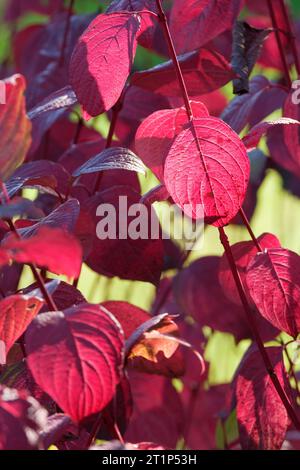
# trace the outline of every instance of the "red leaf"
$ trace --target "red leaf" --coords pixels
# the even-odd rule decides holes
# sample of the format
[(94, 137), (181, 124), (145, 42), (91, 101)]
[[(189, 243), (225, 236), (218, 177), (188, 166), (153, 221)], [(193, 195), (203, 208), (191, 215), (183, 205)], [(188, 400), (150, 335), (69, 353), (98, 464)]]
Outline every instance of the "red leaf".
[(171, 33), (174, 39), (177, 52), (182, 53), (198, 48), (202, 46), (226, 30), (231, 28), (240, 10), (242, 2), (241, 0), (175, 0), (171, 11), (170, 24)]
[(267, 144), (270, 152), (270, 156), (273, 161), (282, 168), (290, 172), (297, 177), (297, 181), (300, 176), (300, 165), (291, 153), (288, 148), (285, 142), (284, 130), (283, 126), (276, 128), (271, 128), (268, 133), (267, 138)]
[[(65, 195), (70, 181), (70, 176), (66, 170), (59, 164), (51, 161), (41, 160), (26, 163), (17, 169), (6, 183), (7, 190), (10, 197), (14, 196), (18, 191), (24, 187), (34, 187), (39, 189), (41, 186), (46, 191), (50, 189), (57, 190), (60, 194)], [(53, 191), (54, 194), (57, 194)]]
[(74, 231), (79, 214), (79, 202), (75, 199), (70, 199), (64, 203), (59, 206), (52, 212), (46, 217), (42, 219), (37, 223), (33, 225), (19, 229), (18, 230), (19, 235), (24, 239), (30, 238), (36, 234), (40, 229), (44, 227), (56, 229), (58, 227), (63, 230), (70, 232)]
[(144, 310), (138, 307), (127, 302), (117, 301), (109, 301), (102, 303), (103, 308), (104, 307), (114, 315), (120, 323), (125, 335), (125, 339), (128, 339), (137, 328), (142, 324), (151, 318), (149, 314)]
[(257, 75), (250, 82), (250, 92), (246, 94), (239, 96), (232, 100), (222, 114), (222, 119), (234, 129), (239, 134), (247, 124), (252, 127), (261, 121), (275, 110), (281, 108), (287, 95), (287, 93), (285, 89), (279, 85), (274, 84), (262, 76)]
[(197, 118), (190, 122), (174, 141), (165, 162), (164, 178), (166, 186), (175, 203), (189, 216), (195, 218), (202, 217), (203, 209), (206, 222), (220, 227), (228, 224), (240, 209), (243, 203), (249, 181), (250, 165), (246, 150), (242, 142), (232, 129), (218, 118), (208, 117), (210, 118)]
[[(128, 227), (136, 218), (129, 215), (127, 223), (122, 217), (120, 222), (120, 210), (125, 218), (127, 209), (119, 205), (120, 197), (126, 196), (127, 206), (129, 208), (134, 204), (140, 204), (140, 195), (127, 186), (116, 186), (97, 194), (86, 202), (84, 207), (94, 218), (99, 205), (104, 204), (111, 204), (116, 212), (116, 237), (111, 237), (103, 240), (96, 237), (97, 226), (94, 231), (95, 235), (93, 249), (87, 260), (87, 264), (96, 272), (111, 277), (118, 276), (122, 279), (137, 280), (151, 282), (156, 285), (159, 281), (163, 265), (163, 244), (161, 238), (155, 239), (138, 238), (134, 240), (127, 234)], [(142, 216), (144, 229), (148, 224), (148, 235), (151, 225), (151, 218), (156, 220), (156, 215), (150, 205), (148, 208), (147, 217)], [(103, 223), (106, 219), (99, 216), (99, 223)], [(121, 237), (124, 232), (125, 239)]]
[(50, 312), (39, 315), (32, 324), (26, 334), (26, 350), (28, 354), (28, 365), (37, 384), (56, 401), (60, 408), (76, 422), (80, 422), (86, 417), (99, 412), (107, 405), (114, 395), (116, 386), (120, 382), (122, 361), (123, 335), (116, 320), (104, 309), (96, 305), (82, 304), (62, 312)]
[(300, 257), (294, 252), (281, 248), (267, 249), (262, 253), (257, 254), (248, 267), (246, 277), (247, 286), (252, 299), (260, 312), (266, 319), (276, 327), (286, 332), (293, 337), (296, 337), (300, 331)]
[(129, 375), (129, 379), (133, 396), (134, 410), (130, 423), (125, 435), (126, 442), (137, 443), (144, 441), (148, 442), (155, 441), (168, 448), (175, 448), (179, 439), (182, 435), (183, 423), (183, 411), (181, 402), (179, 396), (171, 384), (170, 380), (161, 376), (143, 374), (131, 371)]
[[(174, 292), (177, 303), (186, 315), (191, 315), (198, 321), (200, 326), (209, 326), (214, 329), (226, 332), (233, 334), (238, 341), (242, 339), (252, 337), (252, 332), (249, 326), (243, 309), (240, 303), (238, 305), (231, 302), (226, 296), (218, 281), (218, 275), (220, 258), (216, 257), (204, 257), (192, 263), (189, 267), (185, 269), (175, 278), (174, 287)], [(257, 319), (262, 336), (268, 340), (276, 336), (277, 331), (257, 313)]]
[[(284, 129), (284, 140), (288, 150), (292, 158), (296, 163), (298, 167), (300, 163), (300, 145), (299, 128), (296, 126), (285, 126)], [(284, 115), (295, 120), (299, 121), (300, 117), (299, 106), (293, 102), (293, 93), (290, 93), (287, 97), (286, 101), (284, 105)]]
[[(198, 387), (190, 390), (184, 389), (182, 396), (182, 400), (186, 411), (186, 422), (184, 436), (186, 444), (189, 449), (202, 450), (216, 450), (216, 431), (218, 421), (227, 409), (226, 408), (230, 387), (229, 383), (211, 387), (207, 389), (198, 385)], [(191, 404), (193, 405), (191, 417)]]
[(140, 17), (134, 13), (121, 12), (107, 15), (101, 14), (91, 23), (86, 31), (81, 37), (73, 53), (70, 66), (70, 80), (80, 103), (83, 107), (85, 119), (98, 115), (108, 110), (116, 103), (122, 92), (133, 63), (137, 44), (136, 38), (140, 25)]
[(12, 295), (0, 301), (0, 364), (5, 364), (7, 354), (17, 339), (24, 333), (28, 326), (38, 313), (43, 304), (42, 298), (24, 295)]
[(3, 373), (1, 374), (0, 383), (10, 388), (13, 388), (20, 391), (24, 390), (32, 397), (36, 399), (49, 413), (55, 412), (55, 404), (51, 398), (41, 390), (39, 386), (35, 382), (25, 360), (21, 361), (13, 364), (6, 367)]
[(39, 266), (48, 268), (48, 270), (56, 274), (63, 274), (70, 278), (78, 278), (81, 269), (82, 259), (82, 250), (79, 241), (71, 234), (58, 228), (49, 228), (46, 226), (41, 226), (41, 228), (30, 237), (25, 239), (17, 239), (13, 234), (2, 243), (0, 250), (9, 256), (10, 259), (20, 263), (33, 263)]
[(243, 139), (244, 144), (248, 151), (255, 149), (259, 143), (261, 138), (265, 136), (270, 129), (275, 126), (281, 126), (300, 125), (300, 122), (294, 119), (284, 117), (274, 121), (268, 121), (260, 123), (253, 127), (250, 131)]
[[(198, 96), (214, 91), (223, 86), (234, 78), (235, 74), (226, 59), (219, 53), (204, 48), (199, 50), (180, 56), (178, 58), (186, 85), (189, 96)], [(172, 60), (158, 65), (150, 69), (134, 73), (131, 79), (131, 84), (169, 97), (176, 96), (181, 96), (181, 90), (175, 75)]]
[[(243, 242), (239, 242), (231, 246), (233, 256), (243, 284), (246, 288), (246, 272), (248, 266), (257, 253), (257, 248), (252, 241), (245, 241)], [(221, 259), (219, 271), (219, 281), (227, 298), (236, 304), (241, 306), (241, 301), (236, 286), (226, 255), (225, 253)], [(265, 233), (258, 238), (258, 241), (262, 249), (277, 248), (281, 247), (279, 240), (273, 234)]]
[[(237, 402), (237, 417), (239, 428), (241, 446), (245, 450), (278, 450), (282, 446), (289, 423), (289, 419), (286, 411), (264, 366), (260, 353), (256, 350), (249, 350), (246, 354), (239, 368), (235, 383), (235, 394)], [(282, 358), (282, 349), (279, 347), (270, 347), (267, 351), (273, 365), (276, 374), (283, 388), (288, 388), (289, 386)]]
[(1, 179), (7, 179), (12, 173), (24, 160), (31, 143), (31, 124), (26, 115), (24, 94), (25, 88), (25, 81), (23, 75), (15, 75), (4, 81), (5, 91), (5, 104), (0, 104), (0, 132), (2, 137), (0, 144), (0, 175)]
[[(105, 13), (112, 13), (118, 11), (124, 11), (141, 12), (145, 10), (150, 11), (157, 13), (157, 6), (155, 0), (113, 0), (110, 4)], [(149, 47), (151, 48), (156, 30), (159, 25), (155, 18), (151, 15), (147, 13), (141, 15), (141, 31), (138, 37), (138, 43), (144, 47)]]
[[(163, 181), (163, 173), (165, 160), (171, 147), (172, 143), (177, 135), (183, 130), (184, 125), (188, 123), (188, 119), (185, 107), (180, 107), (182, 108), (161, 110), (154, 113), (144, 120), (138, 129), (135, 139), (135, 146), (138, 154), (145, 164), (153, 171), (157, 178)], [(197, 117), (203, 117), (210, 116), (207, 109), (201, 102), (191, 102), (193, 111)]]
[(40, 448), (39, 441), (39, 433), (45, 425), (47, 420), (47, 411), (41, 407), (37, 401), (30, 397), (24, 392), (19, 392), (15, 390), (0, 386), (0, 450), (31, 450)]

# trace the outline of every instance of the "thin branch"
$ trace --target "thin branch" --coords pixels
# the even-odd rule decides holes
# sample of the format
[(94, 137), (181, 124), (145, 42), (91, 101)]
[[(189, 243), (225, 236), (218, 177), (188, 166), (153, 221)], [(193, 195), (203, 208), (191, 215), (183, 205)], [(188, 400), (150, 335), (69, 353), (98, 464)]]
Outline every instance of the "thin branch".
[(259, 333), (255, 318), (248, 302), (246, 294), (237, 268), (235, 262), (227, 236), (223, 227), (219, 229), (220, 240), (224, 248), (235, 282), (240, 298), (255, 340), (264, 363), (265, 367), (276, 390), (288, 414), (296, 429), (300, 430), (300, 423), (296, 414), (274, 370), (273, 366), (263, 342)]
[(193, 113), (190, 102), (185, 81), (184, 80), (183, 76), (177, 56), (174, 44), (169, 28), (166, 15), (164, 11), (160, 0), (156, 0), (156, 2), (159, 14), (158, 16), (160, 21), (162, 25), (163, 30), (168, 46), (172, 61), (176, 71), (178, 82), (180, 87), (186, 110), (189, 120), (193, 120)]
[(292, 84), (289, 72), (289, 68), (287, 62), (283, 45), (282, 43), (278, 25), (274, 9), (274, 4), (273, 6), (272, 0), (266, 0), (272, 22), (272, 24), (276, 38), (277, 43), (282, 63), (286, 80), (289, 87), (290, 88)]
[(263, 251), (252, 229), (249, 221), (242, 207), (239, 212), (244, 224), (247, 229), (249, 234), (255, 245), (259, 253)]

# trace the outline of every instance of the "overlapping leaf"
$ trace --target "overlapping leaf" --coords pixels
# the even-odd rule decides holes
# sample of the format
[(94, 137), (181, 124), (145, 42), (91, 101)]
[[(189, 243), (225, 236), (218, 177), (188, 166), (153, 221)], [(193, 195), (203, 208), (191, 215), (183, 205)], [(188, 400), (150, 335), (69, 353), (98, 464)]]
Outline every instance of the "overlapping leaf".
[(31, 143), (31, 124), (26, 114), (24, 93), (25, 89), (25, 81), (24, 76), (17, 74), (2, 82), (2, 91), (4, 85), (4, 95), (1, 100), (5, 99), (5, 104), (0, 104), (0, 131), (1, 135), (0, 150), (0, 175), (1, 179), (7, 179), (13, 172), (24, 160), (27, 152)]
[[(239, 368), (235, 382), (235, 395), (237, 402), (237, 417), (239, 428), (241, 446), (245, 450), (279, 450), (282, 446), (289, 423), (287, 412), (280, 398), (262, 361), (260, 353), (256, 350), (249, 350), (246, 354)], [(282, 349), (278, 347), (267, 348), (267, 352), (270, 358), (277, 377), (282, 387), (287, 390), (289, 386), (283, 362), (282, 353)]]
[(202, 217), (203, 210), (206, 222), (218, 226), (224, 226), (235, 216), (242, 206), (248, 185), (250, 170), (249, 160), (243, 143), (231, 128), (218, 118), (209, 117), (193, 119), (176, 138), (172, 145), (165, 162), (164, 178), (166, 186), (175, 203), (188, 215), (194, 218)]
[(187, 52), (200, 47), (214, 38), (224, 31), (231, 28), (237, 16), (242, 5), (242, 0), (175, 0), (171, 11), (170, 22), (171, 33), (174, 39), (177, 52), (182, 53)]
[[(91, 214), (95, 221), (95, 236), (92, 250), (87, 260), (87, 264), (96, 272), (111, 277), (118, 276), (123, 279), (138, 280), (158, 284), (163, 266), (163, 245), (158, 224), (158, 237), (150, 237), (151, 226), (154, 230), (158, 219), (151, 206), (140, 206), (140, 195), (128, 186), (116, 186), (97, 194), (85, 202), (84, 209)], [(107, 208), (109, 203), (110, 210), (106, 213), (100, 210), (98, 214), (99, 218), (95, 218), (98, 207)], [(131, 212), (127, 219), (125, 205), (133, 210), (137, 210), (136, 217)], [(98, 238), (97, 232), (101, 235)]]
[(300, 330), (300, 256), (291, 251), (282, 248), (266, 249), (263, 253), (258, 253), (248, 267), (246, 275), (246, 280), (249, 292), (253, 301), (260, 312), (269, 322), (279, 329), (284, 331), (296, 338)]
[[(222, 55), (209, 49), (201, 48), (201, 49), (179, 56), (178, 59), (187, 88), (188, 93), (190, 97), (197, 96), (211, 92), (223, 86), (230, 81), (236, 76), (230, 65)], [(137, 72), (131, 77), (131, 84), (169, 97), (176, 96), (181, 96), (181, 90), (177, 80), (172, 60), (158, 65), (148, 70)]]
[(114, 395), (116, 386), (119, 382), (121, 377), (123, 334), (116, 320), (106, 310), (96, 305), (82, 304), (62, 312), (50, 312), (39, 315), (30, 327), (26, 334), (26, 348), (28, 355), (28, 365), (37, 384), (54, 399), (63, 411), (71, 417), (73, 421), (78, 422), (89, 416), (101, 411), (109, 402)]
[[(237, 268), (243, 284), (246, 288), (246, 273), (248, 266), (257, 253), (257, 248), (253, 242), (254, 241), (246, 241), (242, 242), (239, 242), (231, 246), (231, 248), (235, 262)], [(227, 298), (239, 306), (241, 303), (234, 279), (225, 253), (221, 259), (219, 270), (219, 281)], [(257, 238), (261, 249), (280, 248), (280, 243), (276, 236), (272, 234), (266, 233)]]
[(38, 313), (43, 304), (43, 299), (40, 297), (35, 297), (27, 295), (13, 295), (5, 298), (0, 301), (0, 363), (5, 365), (7, 354), (17, 339), (24, 333), (28, 326)]
[(14, 196), (18, 191), (24, 187), (33, 187), (51, 192), (55, 194), (56, 191), (61, 194), (66, 194), (67, 189), (70, 182), (70, 176), (68, 173), (60, 164), (44, 160), (30, 162), (24, 164), (15, 171), (6, 183), (7, 192), (10, 198)]
[(5, 256), (9, 260), (15, 261), (19, 263), (31, 263), (43, 267), (47, 267), (48, 270), (56, 274), (64, 274), (70, 278), (74, 277), (77, 278), (80, 272), (82, 260), (82, 250), (79, 241), (71, 234), (58, 228), (50, 228), (42, 225), (41, 228), (31, 236), (29, 238), (19, 239), (12, 235), (3, 242), (0, 248), (0, 256), (5, 263)]
[[(136, 134), (135, 141), (135, 146), (138, 154), (145, 164), (152, 170), (159, 180), (163, 181), (164, 163), (175, 137), (183, 130), (184, 125), (188, 123), (188, 118), (185, 108), (181, 108), (161, 110), (152, 114), (142, 122)], [(207, 108), (200, 102), (190, 102), (196, 117), (202, 117), (209, 116)]]
[(255, 149), (259, 143), (261, 138), (265, 136), (272, 127), (277, 126), (291, 126), (289, 125), (299, 126), (300, 122), (297, 120), (289, 118), (284, 118), (284, 117), (277, 120), (271, 121), (266, 121), (256, 125), (250, 131), (243, 139), (244, 145), (247, 147), (248, 151)]
[(0, 450), (37, 450), (42, 448), (39, 437), (39, 433), (45, 425), (47, 420), (47, 413), (45, 409), (41, 407), (37, 401), (26, 394), (26, 392), (19, 392), (16, 390), (0, 386)]
[(111, 108), (117, 101), (121, 94), (133, 63), (137, 44), (136, 38), (140, 25), (139, 16), (135, 13), (120, 12), (106, 15), (99, 15), (90, 25), (86, 31), (81, 37), (73, 53), (70, 66), (70, 80), (78, 99), (84, 110), (85, 118), (98, 115)]

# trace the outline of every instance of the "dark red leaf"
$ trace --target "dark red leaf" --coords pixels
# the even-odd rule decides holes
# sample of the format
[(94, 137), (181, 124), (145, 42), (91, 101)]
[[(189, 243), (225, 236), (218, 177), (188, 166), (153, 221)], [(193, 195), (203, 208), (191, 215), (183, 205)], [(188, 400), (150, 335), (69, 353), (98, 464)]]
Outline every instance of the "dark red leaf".
[(52, 212), (46, 217), (42, 219), (37, 223), (33, 225), (26, 227), (18, 229), (19, 236), (24, 239), (29, 238), (33, 236), (43, 227), (51, 228), (55, 229), (58, 227), (63, 230), (70, 232), (74, 231), (79, 214), (79, 202), (75, 199), (70, 199), (64, 203), (59, 206)]
[(11, 199), (18, 191), (24, 187), (33, 187), (56, 194), (55, 190), (64, 195), (66, 192), (70, 183), (70, 176), (68, 173), (60, 164), (45, 160), (41, 160), (24, 164), (16, 170), (6, 183), (6, 188)]
[(172, 145), (165, 162), (164, 177), (165, 184), (175, 203), (189, 216), (195, 218), (201, 218), (204, 212), (205, 221), (219, 227), (228, 224), (241, 208), (246, 194), (250, 173), (250, 164), (244, 145), (237, 135), (231, 128), (218, 118), (209, 117), (193, 119), (176, 138)]
[[(116, 211), (116, 225), (113, 226), (116, 230), (116, 237), (112, 237), (102, 240), (97, 237), (97, 220), (95, 219), (94, 242), (93, 249), (87, 260), (89, 267), (100, 274), (103, 274), (109, 277), (118, 276), (123, 279), (137, 280), (154, 283), (156, 285), (159, 281), (163, 265), (163, 244), (161, 238), (154, 239), (138, 238), (134, 240), (126, 234), (129, 226), (137, 217), (129, 216), (126, 222), (121, 216), (121, 223), (119, 216), (121, 210), (123, 217), (127, 217), (123, 198), (123, 205), (119, 205), (120, 197), (126, 197), (127, 205), (128, 209), (133, 204), (140, 204), (140, 195), (127, 186), (117, 186), (97, 194), (85, 202), (84, 208), (95, 218), (97, 209), (101, 204), (111, 204)], [(144, 228), (148, 226), (148, 235), (151, 227), (151, 222), (150, 218), (152, 213), (152, 220), (158, 220), (150, 205), (146, 215), (142, 217)], [(103, 225), (105, 218), (101, 216), (98, 221)]]
[(173, 289), (176, 300), (179, 306), (186, 315), (192, 315), (196, 321), (198, 321), (201, 327), (206, 325), (218, 330), (232, 333), (238, 340), (250, 336), (250, 331), (244, 318), (244, 314), (241, 308), (236, 306), (227, 300), (219, 285), (217, 277), (219, 262), (219, 257), (207, 257), (194, 262), (180, 273), (175, 280)]
[(239, 96), (232, 100), (224, 111), (221, 117), (226, 122), (238, 133), (242, 131), (246, 125), (254, 126), (264, 119), (267, 116), (277, 109), (281, 108), (287, 95), (287, 91), (279, 85), (274, 84), (262, 76), (255, 76), (250, 82), (250, 90), (249, 94)]
[(224, 31), (231, 28), (237, 16), (242, 5), (242, 0), (175, 0), (171, 11), (170, 22), (171, 33), (174, 38), (176, 49), (178, 53), (183, 53), (201, 47)]
[(149, 314), (144, 310), (134, 305), (127, 302), (117, 301), (109, 301), (102, 303), (103, 308), (104, 307), (114, 315), (120, 323), (124, 332), (126, 341), (139, 326), (151, 318)]
[[(186, 423), (184, 431), (184, 436), (186, 444), (189, 449), (202, 450), (216, 450), (217, 446), (216, 439), (216, 432), (218, 420), (227, 412), (227, 405), (230, 386), (227, 384), (213, 386), (206, 390), (204, 387), (198, 384), (197, 388), (189, 390), (185, 389), (182, 394), (182, 399), (185, 410)], [(191, 406), (193, 407), (191, 416)]]
[(75, 93), (69, 85), (59, 90), (54, 92), (39, 103), (29, 111), (28, 116), (32, 123), (32, 145), (30, 150), (32, 154), (38, 147), (44, 135), (59, 118), (64, 114), (66, 110), (70, 109), (73, 105), (77, 103), (77, 99)]
[[(216, 52), (203, 48), (183, 55), (178, 57), (179, 62), (186, 84), (189, 97), (198, 96), (214, 91), (223, 86), (234, 78), (235, 74), (230, 65), (224, 57)], [(131, 77), (131, 84), (169, 97), (176, 96), (181, 96), (181, 90), (175, 75), (172, 60), (158, 65), (148, 70), (137, 72)]]
[[(257, 253), (257, 248), (252, 241), (245, 241), (243, 242), (239, 242), (231, 246), (233, 256), (243, 284), (246, 288), (246, 273), (248, 266)], [(235, 283), (226, 255), (224, 254), (221, 259), (219, 271), (219, 281), (227, 298), (236, 304), (241, 306), (241, 301)], [(258, 241), (262, 249), (262, 250), (272, 248), (280, 248), (280, 241), (272, 234), (266, 233), (258, 237)]]
[(161, 376), (143, 374), (135, 372), (130, 372), (129, 379), (133, 396), (134, 409), (132, 418), (125, 436), (127, 442), (137, 443), (143, 441), (151, 441), (158, 442), (162, 445), (168, 448), (175, 448), (179, 439), (182, 435), (183, 423), (183, 411), (181, 402), (179, 396), (171, 384), (170, 380)]
[(272, 127), (277, 126), (283, 126), (300, 125), (299, 121), (289, 118), (284, 118), (284, 117), (277, 120), (263, 122), (253, 127), (250, 131), (243, 139), (244, 144), (248, 151), (255, 149), (259, 143), (261, 138), (265, 136)]
[(293, 252), (282, 248), (273, 248), (257, 254), (248, 267), (246, 275), (246, 280), (249, 292), (253, 301), (260, 312), (269, 322), (279, 329), (286, 332), (293, 337), (297, 336), (300, 330), (300, 256)]
[(1, 374), (0, 383), (10, 388), (13, 388), (20, 391), (25, 390), (28, 394), (28, 395), (36, 399), (49, 413), (53, 413), (55, 410), (55, 405), (52, 399), (40, 389), (40, 387), (36, 384), (28, 367), (25, 360), (12, 364), (5, 368), (4, 372)]
[(91, 415), (100, 412), (109, 402), (113, 396), (121, 377), (123, 338), (119, 325), (107, 311), (96, 305), (82, 304), (62, 312), (51, 312), (40, 314), (31, 325), (26, 334), (26, 350), (28, 354), (28, 365), (37, 384), (54, 399), (63, 411), (71, 417), (73, 421), (78, 422)]
[[(226, 296), (218, 281), (220, 258), (216, 257), (204, 257), (192, 263), (189, 267), (185, 269), (175, 278), (174, 287), (174, 292), (176, 300), (179, 306), (186, 315), (192, 315), (199, 323), (201, 327), (206, 325), (217, 330), (232, 333), (238, 341), (244, 338), (252, 338), (252, 332), (248, 323), (243, 309), (241, 303), (237, 305), (229, 300)], [(256, 318), (259, 323), (259, 329), (263, 337), (267, 340), (275, 337), (278, 332), (267, 322), (260, 315), (256, 313)]]
[[(300, 151), (299, 149), (300, 145), (299, 128), (296, 126), (285, 126), (283, 131), (284, 133), (284, 140), (287, 148), (292, 158), (296, 163), (299, 167), (300, 157)], [(299, 106), (294, 102), (293, 97), (292, 91), (287, 97), (284, 106), (284, 116), (291, 118), (299, 122), (300, 118)]]
[(39, 434), (45, 425), (47, 420), (47, 411), (41, 407), (36, 400), (28, 396), (25, 392), (21, 392), (1, 386), (0, 389), (0, 450), (36, 450), (40, 448)]
[[(289, 419), (286, 410), (279, 397), (262, 361), (260, 353), (257, 350), (247, 351), (239, 369), (235, 382), (235, 395), (237, 402), (237, 417), (239, 429), (241, 445), (244, 450), (279, 450), (282, 446), (289, 423)], [(282, 349), (279, 347), (266, 348), (276, 374), (283, 388), (288, 389), (289, 385), (284, 366), (282, 356)]]
[[(70, 80), (79, 101), (83, 108), (85, 118), (98, 115), (110, 109), (117, 101), (121, 94), (133, 63), (137, 44), (136, 37), (140, 27), (140, 17), (134, 13), (121, 12), (117, 13), (99, 15), (90, 25), (86, 31), (81, 37), (73, 53), (70, 66)], [(100, 48), (103, 53), (98, 53)]]

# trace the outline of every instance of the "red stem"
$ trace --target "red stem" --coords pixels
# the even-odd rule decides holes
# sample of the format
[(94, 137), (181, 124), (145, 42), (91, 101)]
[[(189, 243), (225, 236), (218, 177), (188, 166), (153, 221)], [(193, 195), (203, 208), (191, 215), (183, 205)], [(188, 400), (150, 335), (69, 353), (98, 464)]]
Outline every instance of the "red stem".
[[(32, 272), (41, 291), (50, 311), (58, 311), (58, 309), (53, 299), (51, 294), (47, 291), (43, 278), (37, 268), (35, 264), (31, 263), (28, 263), (29, 266)], [(7, 221), (10, 227), (11, 232), (19, 239), (21, 239), (21, 238), (16, 229), (12, 220), (8, 219)]]
[(176, 72), (179, 85), (181, 89), (182, 95), (189, 120), (193, 120), (193, 113), (190, 102), (186, 86), (177, 56), (172, 37), (169, 28), (166, 16), (161, 3), (161, 0), (156, 0), (157, 7), (159, 12), (158, 17), (162, 25), (163, 30), (168, 46), (172, 61), (174, 65)]
[(239, 212), (244, 224), (248, 231), (259, 253), (263, 251), (252, 229), (250, 225), (250, 223), (242, 207)]
[(285, 3), (284, 0), (280, 0), (281, 7), (286, 24), (288, 31), (288, 35), (290, 39), (290, 42), (292, 50), (294, 56), (295, 64), (298, 76), (299, 78), (300, 76), (300, 64), (299, 57), (296, 44), (294, 31), (291, 23), (289, 14)]
[(219, 229), (220, 240), (224, 248), (239, 294), (243, 306), (250, 326), (267, 371), (274, 386), (288, 414), (296, 429), (300, 430), (300, 423), (296, 414), (284, 390), (283, 389), (275, 372), (272, 364), (259, 333), (255, 318), (248, 302), (246, 294), (238, 271), (235, 262), (227, 236), (223, 227)]
[[(58, 310), (53, 299), (51, 295), (47, 290), (44, 281), (35, 264), (30, 263), (29, 266), (34, 276), (39, 287), (48, 306), (51, 311), (56, 311)], [(4, 196), (5, 201), (8, 205), (10, 202), (10, 197), (7, 191), (6, 184), (2, 181), (0, 181), (0, 186)], [(6, 219), (12, 233), (19, 239), (21, 238), (15, 227), (14, 222), (10, 219)]]
[[(123, 106), (123, 100), (126, 92), (126, 88), (125, 88), (122, 93), (117, 103), (113, 106), (112, 111), (112, 118), (110, 124), (109, 130), (106, 141), (105, 149), (107, 149), (111, 147), (118, 119), (119, 114)], [(103, 172), (99, 172), (96, 182), (95, 187), (93, 192), (98, 191), (100, 188), (101, 181), (103, 176)]]
[(285, 77), (287, 81), (289, 88), (290, 88), (292, 84), (289, 72), (289, 68), (286, 59), (284, 48), (282, 43), (278, 25), (272, 2), (272, 0), (266, 0), (267, 2), (268, 7), (273, 27), (275, 34), (278, 47), (282, 63), (284, 69)]

